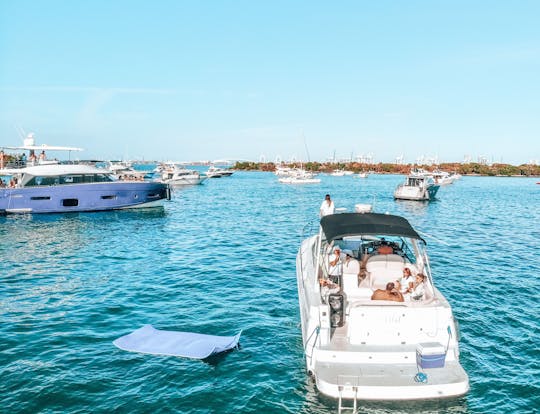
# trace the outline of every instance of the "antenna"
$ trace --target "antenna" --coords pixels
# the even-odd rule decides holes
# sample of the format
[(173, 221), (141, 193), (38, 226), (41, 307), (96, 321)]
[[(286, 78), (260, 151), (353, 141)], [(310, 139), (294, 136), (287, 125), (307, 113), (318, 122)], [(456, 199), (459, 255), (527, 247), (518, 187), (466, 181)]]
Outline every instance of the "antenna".
[(26, 134), (22, 128), (18, 125), (16, 125), (15, 128), (20, 138), (23, 140), (26, 138)]
[(306, 139), (303, 130), (302, 133), (303, 138), (306, 151), (308, 160), (309, 163), (310, 161), (310, 157), (308, 148)]

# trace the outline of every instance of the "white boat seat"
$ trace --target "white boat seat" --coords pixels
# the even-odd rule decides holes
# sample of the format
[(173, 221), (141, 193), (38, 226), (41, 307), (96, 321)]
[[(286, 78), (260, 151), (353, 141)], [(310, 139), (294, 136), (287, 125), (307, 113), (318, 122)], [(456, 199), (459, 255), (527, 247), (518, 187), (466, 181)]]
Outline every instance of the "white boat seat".
[(405, 259), (401, 256), (393, 254), (387, 255), (377, 255), (370, 258), (369, 259), (366, 264), (370, 285), (371, 289), (384, 289), (387, 283), (401, 278), (405, 264)]
[(358, 277), (357, 273), (351, 274), (347, 274), (343, 273), (343, 291), (346, 295), (348, 302), (353, 302), (359, 300), (369, 300), (374, 292), (370, 288), (366, 287), (358, 287)]
[(360, 270), (360, 262), (354, 259), (349, 259), (348, 261), (344, 261), (343, 266), (343, 274), (353, 274), (358, 275), (358, 274)]

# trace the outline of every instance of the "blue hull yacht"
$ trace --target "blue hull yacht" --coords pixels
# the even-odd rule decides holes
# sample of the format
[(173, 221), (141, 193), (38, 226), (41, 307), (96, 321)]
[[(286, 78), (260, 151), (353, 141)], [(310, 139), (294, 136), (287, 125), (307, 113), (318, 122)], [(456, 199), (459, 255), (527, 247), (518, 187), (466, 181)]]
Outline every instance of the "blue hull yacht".
[(114, 179), (109, 171), (87, 165), (77, 164), (72, 165), (53, 164), (49, 165), (34, 166), (18, 169), (0, 171), (4, 177), (10, 178), (11, 187), (0, 187), (0, 213), (53, 213), (95, 211), (161, 206), (164, 199), (170, 198), (168, 186), (162, 183), (139, 181), (122, 181)]
[[(0, 214), (19, 213), (56, 213), (98, 211), (122, 209), (154, 207), (162, 205), (163, 200), (171, 198), (168, 184), (135, 180), (118, 180), (110, 170), (80, 163), (62, 163), (56, 159), (48, 160), (45, 156), (45, 151), (80, 151), (81, 148), (35, 145), (33, 133), (24, 140), (24, 145), (16, 147), (2, 147), (0, 154)], [(4, 153), (4, 149), (29, 152), (29, 156), (19, 154), (7, 157)], [(39, 159), (34, 154), (41, 151)]]

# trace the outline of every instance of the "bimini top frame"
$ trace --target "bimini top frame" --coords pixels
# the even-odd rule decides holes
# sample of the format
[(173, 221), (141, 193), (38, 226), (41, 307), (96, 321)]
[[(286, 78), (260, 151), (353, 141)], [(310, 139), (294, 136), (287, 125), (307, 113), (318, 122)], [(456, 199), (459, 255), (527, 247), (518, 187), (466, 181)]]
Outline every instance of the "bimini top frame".
[(400, 236), (421, 240), (425, 244), (425, 240), (416, 232), (405, 218), (393, 215), (374, 213), (343, 213), (329, 215), (322, 217), (320, 224), (323, 232), (329, 242), (333, 240), (349, 236), (368, 235), (377, 235)]

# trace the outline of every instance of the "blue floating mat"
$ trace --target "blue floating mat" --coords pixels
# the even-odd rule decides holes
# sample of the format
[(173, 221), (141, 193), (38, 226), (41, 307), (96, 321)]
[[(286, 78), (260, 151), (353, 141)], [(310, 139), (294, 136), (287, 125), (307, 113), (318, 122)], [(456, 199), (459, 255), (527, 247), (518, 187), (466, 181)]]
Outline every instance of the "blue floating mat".
[(122, 350), (159, 355), (177, 356), (198, 359), (204, 359), (212, 355), (232, 349), (237, 346), (240, 338), (241, 332), (234, 336), (219, 336), (209, 335), (187, 332), (169, 331), (156, 329), (151, 325), (146, 325), (131, 333), (114, 340), (113, 344)]

